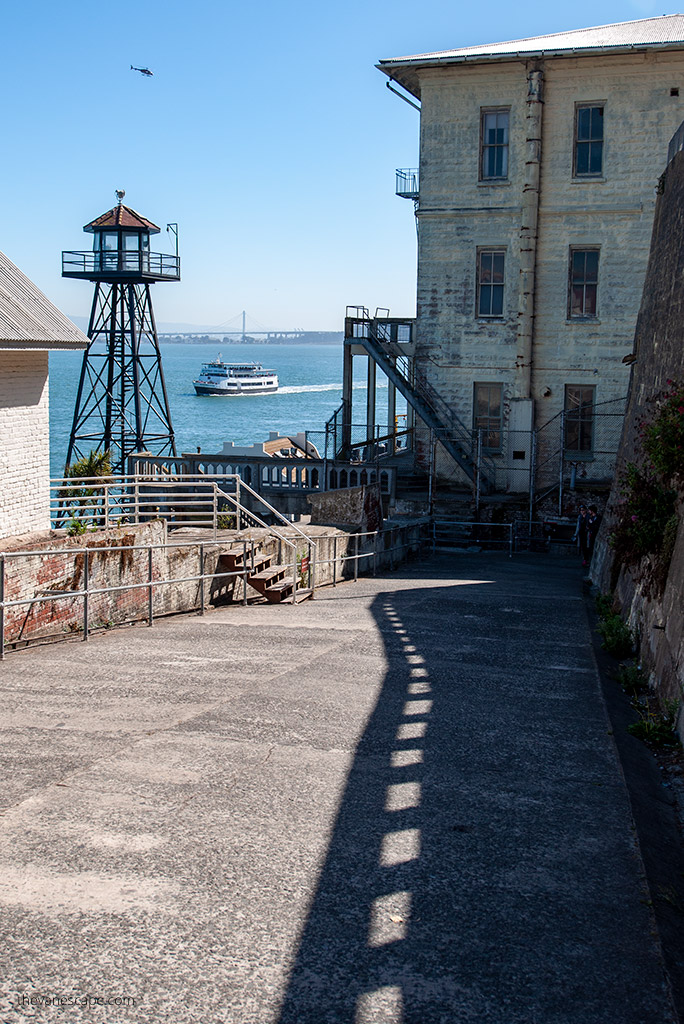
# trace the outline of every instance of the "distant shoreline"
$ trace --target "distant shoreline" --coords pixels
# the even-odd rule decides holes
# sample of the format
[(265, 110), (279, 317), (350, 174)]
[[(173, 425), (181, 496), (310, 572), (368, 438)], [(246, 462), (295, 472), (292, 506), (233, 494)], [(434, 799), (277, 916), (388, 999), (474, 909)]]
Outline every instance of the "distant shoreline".
[(206, 335), (197, 337), (177, 336), (165, 336), (159, 338), (161, 345), (182, 345), (186, 346), (203, 345), (214, 345), (231, 346), (244, 344), (270, 346), (293, 345), (341, 345), (343, 341), (343, 332), (309, 332), (300, 337), (264, 338), (246, 336), (243, 343), (242, 338), (219, 337)]

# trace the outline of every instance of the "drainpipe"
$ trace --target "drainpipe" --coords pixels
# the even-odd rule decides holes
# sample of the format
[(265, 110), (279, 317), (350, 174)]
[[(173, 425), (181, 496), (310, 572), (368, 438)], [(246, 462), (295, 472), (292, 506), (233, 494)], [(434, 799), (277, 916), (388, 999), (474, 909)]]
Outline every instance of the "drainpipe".
[(515, 388), (515, 398), (527, 400), (531, 399), (531, 384), (535, 305), (535, 279), (542, 143), (543, 71), (536, 68), (527, 73), (528, 89), (526, 123), (526, 158), (522, 202), (522, 217), (520, 233), (520, 280)]

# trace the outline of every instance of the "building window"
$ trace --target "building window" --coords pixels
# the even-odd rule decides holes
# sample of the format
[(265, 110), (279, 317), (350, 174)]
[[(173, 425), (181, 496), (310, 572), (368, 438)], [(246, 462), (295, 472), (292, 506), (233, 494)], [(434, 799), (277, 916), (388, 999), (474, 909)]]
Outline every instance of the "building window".
[(582, 105), (576, 107), (575, 120), (574, 165), (574, 177), (580, 177), (601, 176), (603, 172), (604, 106)]
[(509, 130), (509, 109), (482, 110), (481, 119), (480, 180), (503, 180), (508, 178)]
[(594, 386), (566, 385), (565, 392), (565, 432), (564, 445), (566, 453), (581, 454), (587, 455), (593, 452), (593, 437), (595, 390)]
[(500, 452), (502, 445), (502, 384), (474, 383), (473, 424), (475, 431), (482, 431), (482, 442), (484, 450), (491, 452)]
[(503, 317), (503, 312), (505, 252), (501, 250), (480, 250), (478, 254), (477, 271), (477, 317)]
[(597, 297), (599, 254), (599, 249), (570, 249), (568, 316), (584, 318), (597, 316)]

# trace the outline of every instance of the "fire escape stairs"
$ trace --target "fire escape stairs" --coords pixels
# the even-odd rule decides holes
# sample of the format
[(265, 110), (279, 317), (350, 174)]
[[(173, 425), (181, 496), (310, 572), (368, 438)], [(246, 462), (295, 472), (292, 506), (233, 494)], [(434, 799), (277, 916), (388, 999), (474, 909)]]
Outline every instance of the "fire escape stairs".
[[(370, 321), (364, 336), (355, 338), (355, 342), (361, 345), (412, 407), (421, 420), (432, 430), (435, 438), (473, 482), (477, 479), (478, 468), (472, 454), (473, 446), (473, 435), (456, 415), (437, 391), (410, 366), (408, 358), (399, 344), (387, 338), (379, 337), (374, 324)], [(480, 458), (480, 488), (484, 493), (494, 489), (494, 471), (487, 464), (487, 460)]]

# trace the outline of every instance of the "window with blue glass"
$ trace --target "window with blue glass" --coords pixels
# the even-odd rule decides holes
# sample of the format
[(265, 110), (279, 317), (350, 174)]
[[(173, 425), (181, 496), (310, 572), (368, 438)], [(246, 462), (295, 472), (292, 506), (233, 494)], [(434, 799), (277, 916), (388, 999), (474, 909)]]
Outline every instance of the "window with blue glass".
[(577, 105), (575, 119), (574, 172), (574, 177), (599, 177), (603, 175), (604, 115), (604, 107), (600, 105)]
[(509, 150), (509, 108), (497, 108), (482, 111), (481, 119), (480, 176), (480, 180), (487, 181), (506, 180), (508, 176)]
[(505, 252), (501, 250), (487, 250), (478, 251), (477, 274), (477, 317), (503, 318), (503, 310), (505, 279)]

